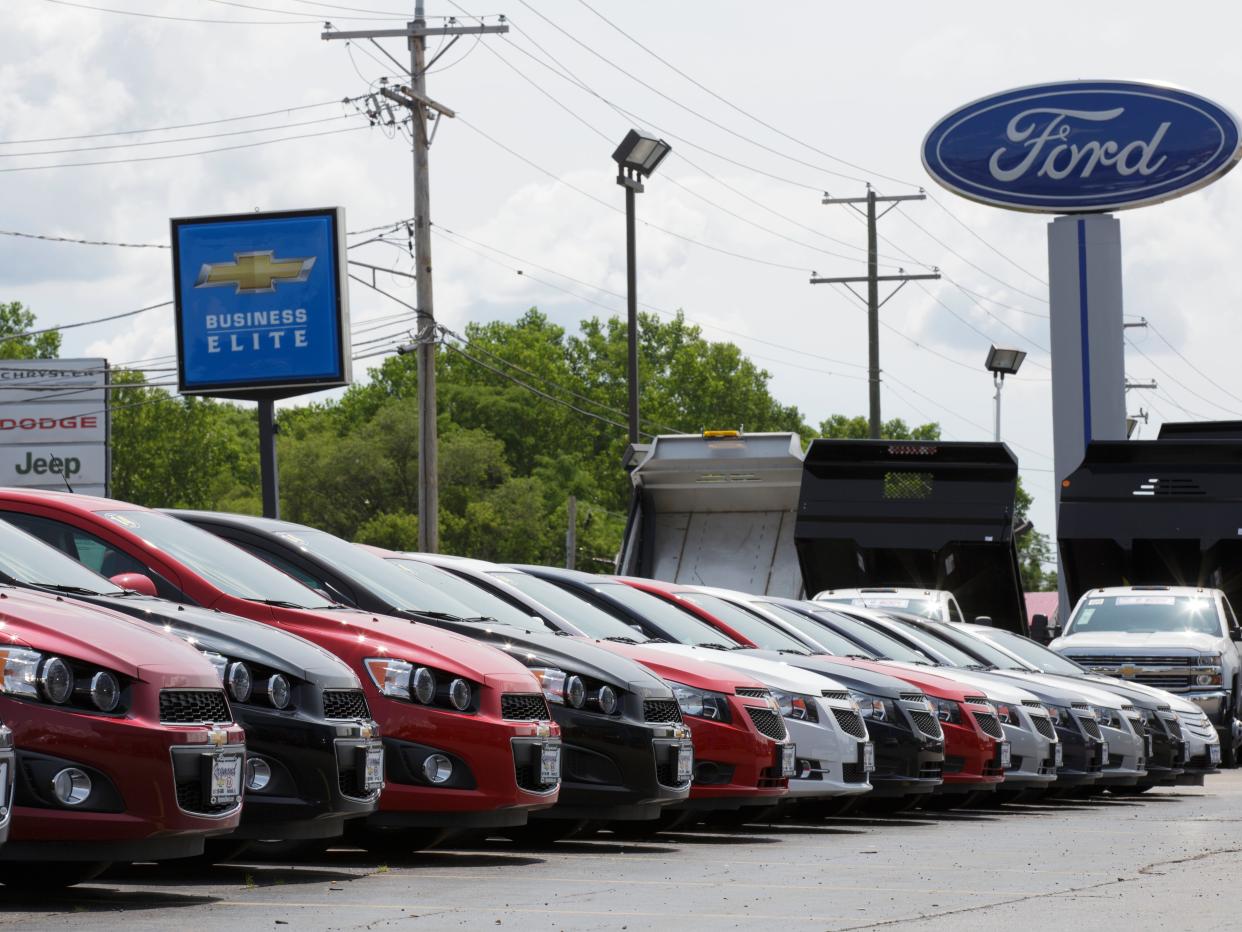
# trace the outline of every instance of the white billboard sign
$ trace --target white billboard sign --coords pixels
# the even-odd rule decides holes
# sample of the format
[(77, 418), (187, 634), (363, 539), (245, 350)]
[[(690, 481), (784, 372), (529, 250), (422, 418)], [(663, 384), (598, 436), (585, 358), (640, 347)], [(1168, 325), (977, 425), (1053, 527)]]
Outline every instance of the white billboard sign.
[(108, 396), (108, 371), (106, 359), (61, 359), (53, 360), (0, 360), (0, 485), (107, 495), (110, 479)]

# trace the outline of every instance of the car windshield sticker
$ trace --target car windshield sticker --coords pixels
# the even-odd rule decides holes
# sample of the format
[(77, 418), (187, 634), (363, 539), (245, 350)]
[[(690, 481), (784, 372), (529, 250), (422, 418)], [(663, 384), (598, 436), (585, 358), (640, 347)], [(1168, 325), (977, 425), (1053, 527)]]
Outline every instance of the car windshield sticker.
[(103, 516), (127, 528), (135, 529), (139, 527), (138, 523), (120, 513), (114, 512), (106, 512)]
[(1128, 605), (1175, 605), (1175, 598), (1171, 596), (1120, 596), (1115, 599), (1115, 604), (1119, 606)]
[(882, 607), (905, 608), (909, 606), (909, 599), (881, 598), (879, 599), (868, 599), (863, 603), (867, 607)]
[(1104, 599), (1090, 599), (1087, 604), (1091, 606), (1099, 606), (1104, 604)]

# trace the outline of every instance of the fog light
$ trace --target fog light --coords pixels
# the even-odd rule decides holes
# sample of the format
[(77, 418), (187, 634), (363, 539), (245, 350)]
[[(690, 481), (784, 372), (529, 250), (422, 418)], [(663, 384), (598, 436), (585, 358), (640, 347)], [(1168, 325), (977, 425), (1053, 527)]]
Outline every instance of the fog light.
[(53, 777), (51, 786), (53, 794), (60, 803), (66, 806), (76, 806), (82, 804), (91, 794), (92, 784), (88, 775), (80, 769), (71, 767), (61, 770)]
[(246, 789), (253, 791), (262, 791), (270, 782), (272, 773), (270, 765), (265, 761), (259, 758), (248, 758), (245, 765), (245, 781)]
[(431, 783), (439, 785), (448, 781), (452, 777), (453, 767), (451, 760), (442, 754), (432, 754), (425, 759), (423, 766), (424, 777)]

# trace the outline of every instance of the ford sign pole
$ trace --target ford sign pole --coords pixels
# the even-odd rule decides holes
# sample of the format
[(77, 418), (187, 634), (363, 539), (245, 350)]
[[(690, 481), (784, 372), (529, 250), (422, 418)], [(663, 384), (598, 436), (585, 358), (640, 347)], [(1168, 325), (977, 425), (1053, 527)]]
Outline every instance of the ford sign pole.
[(935, 125), (922, 143), (923, 166), (942, 185), (961, 196), (1007, 209), (1061, 215), (1048, 224), (1049, 288), (1056, 489), (1078, 467), (1091, 440), (1126, 440), (1122, 281), (1120, 222), (1108, 212), (1162, 202), (1207, 185), (1232, 169), (1241, 156), (1239, 124), (1229, 111), (1200, 96), (1164, 85), (1121, 81), (1076, 81), (1018, 88), (959, 107)]

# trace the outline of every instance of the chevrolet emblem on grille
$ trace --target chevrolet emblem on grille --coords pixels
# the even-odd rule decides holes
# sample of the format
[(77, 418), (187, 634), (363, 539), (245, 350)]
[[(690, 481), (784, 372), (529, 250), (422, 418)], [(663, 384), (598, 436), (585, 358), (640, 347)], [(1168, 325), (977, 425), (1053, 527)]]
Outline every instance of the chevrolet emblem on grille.
[(208, 733), (208, 743), (216, 747), (224, 746), (227, 742), (228, 735), (225, 729), (217, 727), (212, 727)]
[(1119, 675), (1123, 678), (1134, 678), (1138, 671), (1138, 667), (1128, 664), (1120, 666)]
[(234, 261), (221, 263), (203, 263), (194, 287), (201, 288), (233, 285), (236, 294), (270, 293), (275, 291), (277, 282), (285, 283), (306, 282), (315, 263), (316, 257), (276, 259), (272, 250), (234, 253)]

